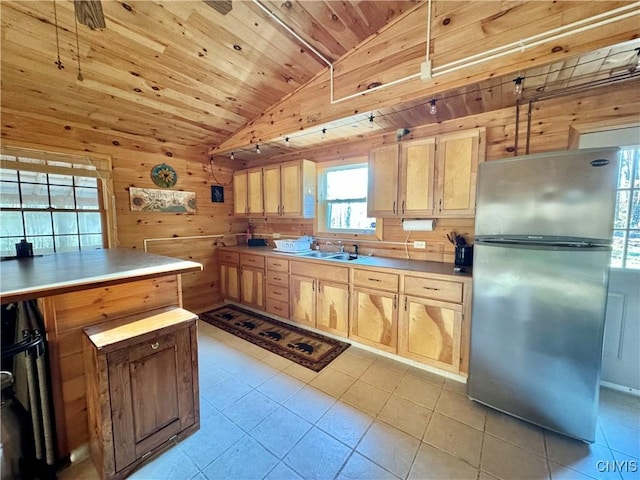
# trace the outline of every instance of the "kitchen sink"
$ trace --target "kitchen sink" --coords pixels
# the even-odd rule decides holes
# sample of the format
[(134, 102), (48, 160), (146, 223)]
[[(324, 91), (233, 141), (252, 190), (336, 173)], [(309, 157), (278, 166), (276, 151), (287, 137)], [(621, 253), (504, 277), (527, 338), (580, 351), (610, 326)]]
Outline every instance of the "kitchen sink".
[(331, 252), (315, 251), (310, 252), (298, 255), (298, 256), (302, 257), (311, 258), (315, 258), (331, 260), (347, 261), (350, 260), (349, 253), (343, 252)]

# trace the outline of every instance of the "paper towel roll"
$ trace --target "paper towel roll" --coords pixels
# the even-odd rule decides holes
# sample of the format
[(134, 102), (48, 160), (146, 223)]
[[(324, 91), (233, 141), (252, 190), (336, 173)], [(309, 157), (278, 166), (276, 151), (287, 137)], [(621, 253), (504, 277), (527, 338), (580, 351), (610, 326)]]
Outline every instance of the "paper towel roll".
[(411, 220), (403, 220), (402, 225), (404, 231), (433, 231), (435, 224), (435, 220), (431, 219), (415, 219)]

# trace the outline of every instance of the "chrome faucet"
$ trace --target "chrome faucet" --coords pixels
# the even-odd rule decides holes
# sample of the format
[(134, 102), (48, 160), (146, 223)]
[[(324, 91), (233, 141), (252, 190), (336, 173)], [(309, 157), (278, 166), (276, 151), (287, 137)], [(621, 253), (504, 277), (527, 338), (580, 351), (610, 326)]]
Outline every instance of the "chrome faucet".
[(344, 245), (343, 245), (341, 240), (337, 240), (337, 245), (332, 243), (331, 241), (326, 241), (326, 246), (333, 245), (331, 246), (336, 246), (338, 250), (338, 252), (343, 253), (344, 253)]

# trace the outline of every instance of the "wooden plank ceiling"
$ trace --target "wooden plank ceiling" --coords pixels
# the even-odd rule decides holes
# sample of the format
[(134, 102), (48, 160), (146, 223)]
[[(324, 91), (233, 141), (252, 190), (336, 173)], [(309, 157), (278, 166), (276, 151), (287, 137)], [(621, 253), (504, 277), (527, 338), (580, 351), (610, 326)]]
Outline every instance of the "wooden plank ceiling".
[[(301, 91), (327, 71), (324, 61), (272, 19), (255, 1), (101, 1), (106, 27), (94, 29), (75, 21), (73, 0), (21, 1), (0, 1), (2, 28), (1, 63), (2, 84), (1, 107), (3, 114), (16, 114), (63, 125), (71, 124), (120, 137), (150, 140), (185, 146), (212, 147), (223, 145), (270, 109)], [(261, 155), (268, 157), (332, 142), (358, 138), (375, 133), (451, 119), (515, 105), (513, 78), (525, 76), (525, 96), (630, 71), (636, 67), (639, 41), (623, 43), (572, 56), (565, 52), (557, 61), (458, 86), (435, 93), (437, 114), (429, 114), (429, 98), (406, 95), (402, 102), (381, 102), (379, 107), (353, 113), (265, 139), (261, 146)], [(302, 36), (318, 52), (336, 67), (336, 76), (345, 79), (352, 73), (341, 69), (340, 59), (360, 56), (384, 71), (382, 52), (364, 46), (395, 23), (407, 20), (415, 11), (424, 11), (425, 1), (261, 0), (261, 4)], [(472, 2), (434, 2), (433, 38), (445, 38), (432, 49), (434, 54), (450, 55), (442, 49), (457, 50), (469, 32), (514, 32), (518, 26), (509, 24), (520, 8), (540, 8), (540, 14), (565, 14), (568, 22), (582, 6), (572, 2), (488, 2), (485, 9)], [(390, 41), (410, 58), (424, 57), (426, 36), (426, 17), (410, 17), (411, 28), (402, 29)], [(249, 161), (257, 156), (254, 140), (247, 140), (242, 146), (214, 152), (227, 157), (232, 150), (236, 158)], [(389, 69), (395, 75), (403, 75), (402, 62)], [(355, 79), (347, 83), (357, 90), (368, 87)], [(451, 22), (457, 35), (445, 37)], [(611, 8), (625, 2), (607, 2)], [(591, 1), (592, 9), (604, 8)]]

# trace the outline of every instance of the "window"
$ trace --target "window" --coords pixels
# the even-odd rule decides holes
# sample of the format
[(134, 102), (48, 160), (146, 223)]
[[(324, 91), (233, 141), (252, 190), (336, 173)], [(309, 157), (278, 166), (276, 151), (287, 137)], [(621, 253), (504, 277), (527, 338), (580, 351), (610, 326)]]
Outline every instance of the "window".
[(319, 194), (318, 231), (326, 233), (371, 234), (376, 233), (376, 219), (367, 217), (368, 164), (365, 157), (360, 157), (355, 163), (325, 166), (319, 170)]
[(57, 252), (98, 249), (106, 246), (107, 233), (104, 225), (106, 216), (103, 199), (103, 176), (96, 166), (85, 157), (79, 161), (70, 157), (60, 161), (62, 156), (52, 153), (49, 159), (44, 152), (31, 156), (33, 152), (6, 154), (12, 149), (4, 149), (0, 158), (0, 255), (13, 257), (16, 253), (15, 244), (24, 239), (33, 244), (34, 254), (45, 254)]
[(640, 269), (640, 148), (621, 148), (619, 158), (620, 162), (617, 195), (617, 204), (614, 223), (611, 266), (619, 268)]

